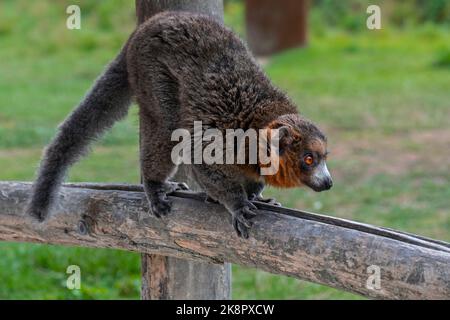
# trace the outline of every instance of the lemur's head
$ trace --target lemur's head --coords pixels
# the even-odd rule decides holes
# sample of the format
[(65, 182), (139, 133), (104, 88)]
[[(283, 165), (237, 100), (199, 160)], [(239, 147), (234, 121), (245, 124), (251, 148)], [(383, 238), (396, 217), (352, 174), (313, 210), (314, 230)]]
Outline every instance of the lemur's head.
[(318, 192), (330, 189), (333, 183), (332, 178), (328, 170), (326, 162), (328, 153), (327, 148), (327, 141), (325, 136), (313, 123), (297, 114), (289, 114), (280, 117), (268, 125), (270, 129), (278, 129), (279, 153), (279, 168), (276, 174), (272, 175), (268, 175), (264, 177), (268, 184), (278, 187), (296, 187), (305, 185)]

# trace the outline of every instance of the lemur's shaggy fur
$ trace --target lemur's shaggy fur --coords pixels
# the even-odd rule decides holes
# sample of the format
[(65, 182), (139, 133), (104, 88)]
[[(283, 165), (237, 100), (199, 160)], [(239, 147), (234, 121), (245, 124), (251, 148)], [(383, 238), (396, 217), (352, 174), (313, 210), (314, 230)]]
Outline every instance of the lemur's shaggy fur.
[[(189, 166), (190, 172), (209, 196), (223, 204), (232, 214), (233, 225), (239, 235), (248, 237), (249, 219), (255, 215), (255, 207), (249, 200), (260, 199), (265, 182), (278, 187), (293, 187), (305, 184), (318, 191), (331, 187), (331, 179), (325, 166), (326, 150), (326, 138), (314, 124), (298, 115), (296, 106), (278, 89), (268, 79), (241, 40), (228, 29), (206, 16), (186, 13), (167, 12), (156, 15), (137, 28), (116, 58), (109, 65), (80, 104), (60, 126), (57, 135), (45, 151), (34, 187), (34, 192), (28, 208), (29, 214), (42, 221), (46, 218), (68, 168), (85, 153), (90, 142), (100, 136), (117, 121), (125, 116), (134, 97), (140, 109), (141, 151), (141, 167), (145, 192), (151, 205), (152, 212), (157, 216), (167, 214), (170, 210), (170, 204), (165, 194), (178, 186), (167, 181), (176, 170), (175, 164), (171, 161), (171, 152), (175, 142), (171, 142), (171, 132), (178, 128), (193, 129), (194, 121), (202, 121), (203, 128), (232, 129), (241, 129), (283, 128), (280, 143), (280, 171), (274, 176), (260, 176), (258, 165), (197, 164)], [(306, 165), (303, 160), (306, 155), (313, 157), (314, 164)]]

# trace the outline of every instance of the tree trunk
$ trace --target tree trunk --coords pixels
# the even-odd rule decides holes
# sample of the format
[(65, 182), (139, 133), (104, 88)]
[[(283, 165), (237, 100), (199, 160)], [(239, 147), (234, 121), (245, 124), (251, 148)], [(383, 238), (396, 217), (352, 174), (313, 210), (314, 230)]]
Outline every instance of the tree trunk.
[[(142, 274), (142, 282), (141, 295), (142, 299), (231, 299), (231, 265), (228, 263), (214, 265), (166, 256), (141, 254)], [(188, 1), (184, 0), (136, 0), (136, 12), (139, 25), (147, 19), (157, 13), (168, 10), (179, 11), (186, 11), (200, 13), (209, 15), (213, 17), (218, 21), (223, 22), (223, 4), (222, 0), (192, 0)], [(187, 182), (191, 189), (199, 191), (196, 185), (180, 172), (175, 178), (175, 180)]]
[(246, 22), (247, 40), (253, 53), (258, 56), (266, 56), (289, 48), (306, 45), (307, 40), (307, 22), (308, 0), (246, 0)]
[(136, 0), (136, 11), (138, 20), (138, 24), (140, 24), (150, 17), (162, 11), (186, 11), (204, 14), (211, 16), (218, 21), (223, 22), (223, 0), (150, 0)]

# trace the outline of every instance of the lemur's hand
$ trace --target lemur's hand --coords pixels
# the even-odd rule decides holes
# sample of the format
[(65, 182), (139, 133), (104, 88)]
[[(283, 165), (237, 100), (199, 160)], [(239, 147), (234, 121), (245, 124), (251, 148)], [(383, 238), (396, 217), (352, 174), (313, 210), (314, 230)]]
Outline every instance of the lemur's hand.
[(150, 205), (151, 211), (150, 213), (159, 218), (166, 215), (170, 212), (171, 208), (171, 204), (167, 196), (168, 193), (179, 190), (187, 190), (188, 186), (184, 183), (172, 182), (144, 181), (144, 190)]
[(243, 205), (236, 209), (232, 211), (232, 224), (239, 237), (248, 238), (249, 236), (248, 232), (252, 225), (252, 222), (248, 220), (254, 217), (257, 215), (256, 209), (257, 210), (256, 206), (249, 201), (245, 201)]
[(189, 187), (186, 183), (182, 182), (176, 182), (170, 181), (165, 183), (166, 192), (169, 193), (176, 191), (185, 190), (189, 190)]
[(29, 206), (26, 210), (27, 215), (31, 216), (36, 222), (44, 222), (46, 219), (48, 215), (48, 209), (46, 208), (39, 208), (29, 205)]
[(163, 216), (167, 215), (171, 210), (171, 204), (167, 197), (168, 196), (164, 193), (165, 194), (159, 194), (155, 197), (152, 197), (152, 200), (150, 200), (150, 204), (151, 212), (149, 212), (155, 216), (155, 217), (160, 218)]
[(249, 200), (252, 201), (256, 201), (265, 203), (270, 204), (276, 206), (281, 206), (281, 202), (280, 204), (275, 198), (264, 198), (261, 194), (259, 195), (253, 194), (249, 196)]

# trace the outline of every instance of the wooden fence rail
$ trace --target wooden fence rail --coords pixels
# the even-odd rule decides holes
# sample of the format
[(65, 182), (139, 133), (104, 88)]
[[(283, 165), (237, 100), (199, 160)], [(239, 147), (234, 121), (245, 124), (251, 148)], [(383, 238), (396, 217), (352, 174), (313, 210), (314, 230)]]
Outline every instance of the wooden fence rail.
[[(260, 210), (248, 240), (238, 238), (231, 227), (229, 214), (219, 204), (205, 203), (201, 194), (189, 192), (176, 192), (170, 197), (173, 202), (173, 209), (169, 216), (159, 219), (149, 216), (147, 202), (140, 186), (131, 185), (83, 184), (67, 184), (62, 188), (55, 211), (46, 225), (36, 224), (23, 212), (31, 192), (31, 184), (20, 182), (0, 182), (0, 240), (122, 249), (144, 253), (158, 254), (213, 263), (229, 262), (327, 285), (374, 298), (401, 299), (450, 299), (450, 244), (413, 235), (336, 218), (254, 202)], [(373, 280), (378, 270), (380, 274), (379, 288)]]

